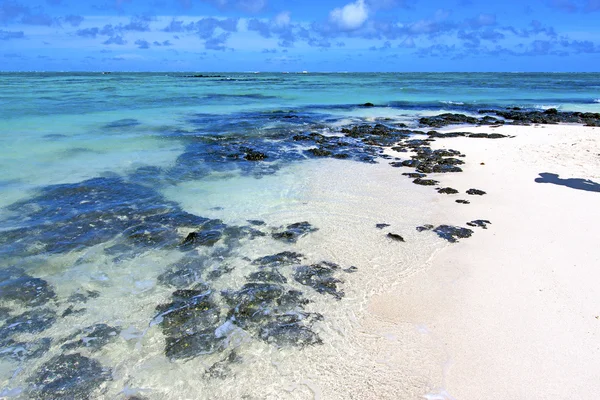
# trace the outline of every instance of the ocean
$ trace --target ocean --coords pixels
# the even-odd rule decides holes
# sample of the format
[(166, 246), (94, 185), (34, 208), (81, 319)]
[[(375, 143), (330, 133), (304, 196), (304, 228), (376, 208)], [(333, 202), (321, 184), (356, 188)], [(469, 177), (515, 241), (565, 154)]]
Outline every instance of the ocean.
[[(443, 366), (424, 363), (423, 370), (399, 372), (387, 364), (383, 342), (401, 340), (387, 336), (365, 337), (360, 332), (369, 297), (401, 285), (402, 279), (423, 267), (447, 242), (430, 232), (417, 232), (414, 227), (432, 222), (436, 193), (430, 188), (413, 185), (401, 169), (391, 168), (381, 142), (373, 143), (342, 131), (353, 126), (378, 124), (399, 132), (419, 128), (418, 118), (447, 112), (477, 115), (479, 110), (518, 107), (522, 109), (600, 112), (600, 74), (468, 73), (287, 74), (275, 73), (0, 73), (0, 398), (101, 398), (194, 399), (331, 398), (331, 393), (358, 395), (361, 385), (347, 386), (369, 373), (382, 383), (390, 379), (406, 379), (406, 391), (397, 399), (439, 386)], [(401, 235), (406, 244), (389, 238), (388, 233)]]

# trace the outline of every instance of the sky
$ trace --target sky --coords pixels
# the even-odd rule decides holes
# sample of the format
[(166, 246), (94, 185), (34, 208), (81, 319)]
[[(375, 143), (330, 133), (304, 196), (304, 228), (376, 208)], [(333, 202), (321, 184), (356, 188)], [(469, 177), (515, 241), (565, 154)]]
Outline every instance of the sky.
[(299, 72), (347, 72), (489, 71), (526, 72), (531, 71), (572, 72), (600, 71), (600, 0), (507, 0), (497, 2), (474, 0), (137, 0), (0, 0), (0, 71), (158, 71), (239, 72), (256, 71)]

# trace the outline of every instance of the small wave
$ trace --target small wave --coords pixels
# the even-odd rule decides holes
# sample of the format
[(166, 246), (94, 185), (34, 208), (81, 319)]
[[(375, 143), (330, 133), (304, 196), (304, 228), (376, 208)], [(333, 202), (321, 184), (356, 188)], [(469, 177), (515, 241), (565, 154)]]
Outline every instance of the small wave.
[(542, 110), (555, 109), (559, 109), (560, 107), (560, 105), (534, 105), (533, 108), (535, 109)]
[(466, 104), (464, 102), (452, 101), (440, 101), (441, 103), (451, 105), (462, 105)]
[(596, 103), (600, 103), (600, 98), (598, 99), (594, 99), (593, 102)]

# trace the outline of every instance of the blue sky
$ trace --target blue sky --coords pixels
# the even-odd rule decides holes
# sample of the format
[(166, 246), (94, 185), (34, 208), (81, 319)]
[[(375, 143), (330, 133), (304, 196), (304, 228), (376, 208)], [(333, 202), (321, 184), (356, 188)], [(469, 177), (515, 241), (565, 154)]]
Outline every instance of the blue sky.
[(436, 0), (122, 0), (0, 0), (0, 71), (296, 71), (600, 71), (600, 0), (507, 0), (493, 4), (479, 0), (440, 1)]

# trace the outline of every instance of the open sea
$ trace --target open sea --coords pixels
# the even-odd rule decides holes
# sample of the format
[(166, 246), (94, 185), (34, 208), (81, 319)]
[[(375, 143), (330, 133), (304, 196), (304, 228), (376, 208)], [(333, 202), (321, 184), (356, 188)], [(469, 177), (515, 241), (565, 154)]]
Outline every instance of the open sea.
[[(378, 397), (377, 392), (362, 392), (392, 379), (405, 381), (406, 392), (389, 394), (390, 398), (418, 397), (442, 388), (444, 366), (424, 363), (422, 369), (407, 371), (390, 361), (390, 354), (403, 348), (402, 338), (366, 336), (361, 327), (369, 297), (402, 284), (402, 279), (424, 267), (435, 252), (449, 244), (431, 232), (417, 232), (414, 227), (432, 222), (436, 191), (412, 184), (374, 145), (344, 135), (341, 129), (363, 124), (418, 129), (418, 118), (448, 112), (477, 115), (478, 110), (511, 107), (526, 109), (600, 112), (600, 74), (468, 73), (287, 74), (259, 73), (52, 73), (0, 73), (0, 398), (49, 399), (285, 399)], [(321, 137), (340, 136), (336, 149), (328, 154), (314, 151)], [(403, 235), (407, 246), (385, 236), (389, 232)], [(366, 375), (375, 381), (360, 384)]]

